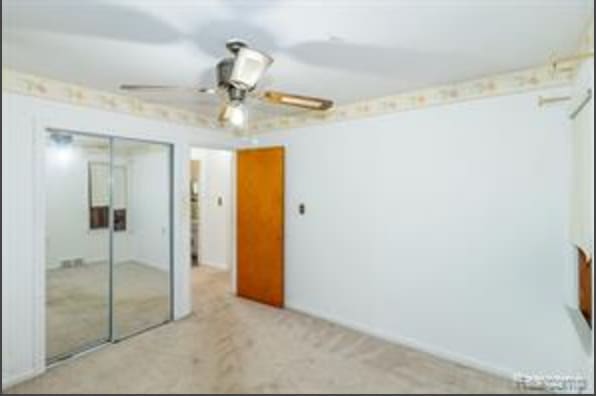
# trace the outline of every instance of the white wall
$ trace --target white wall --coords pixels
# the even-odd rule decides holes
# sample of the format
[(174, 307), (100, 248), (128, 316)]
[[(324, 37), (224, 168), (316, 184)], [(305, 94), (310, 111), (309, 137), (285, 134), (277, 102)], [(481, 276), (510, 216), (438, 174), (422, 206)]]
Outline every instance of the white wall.
[(44, 281), (45, 249), (45, 184), (43, 131), (46, 126), (171, 143), (174, 147), (174, 192), (173, 196), (174, 272), (174, 318), (180, 318), (188, 314), (191, 308), (190, 294), (189, 225), (190, 203), (188, 187), (190, 144), (208, 146), (227, 146), (228, 137), (222, 133), (213, 133), (190, 127), (136, 117), (129, 115), (64, 104), (10, 93), (3, 91), (2, 96), (2, 326), (2, 383), (4, 387), (42, 372), (45, 367)]
[[(287, 306), (508, 376), (518, 373), (576, 373), (584, 356), (564, 308), (567, 272), (574, 260), (567, 236), (570, 182), (570, 125), (564, 105), (538, 108), (537, 95), (562, 95), (559, 89), (475, 101), (394, 114), (381, 117), (293, 129), (260, 138), (260, 146), (286, 145), (286, 174), (285, 281)], [(298, 215), (298, 204), (306, 204), (306, 215)]]
[[(573, 181), (570, 237), (573, 243), (593, 258), (594, 252), (594, 100), (592, 99), (574, 119), (572, 135), (573, 147), (572, 155), (573, 159)], [(594, 63), (591, 59), (583, 62), (580, 67), (573, 86), (573, 98), (569, 108), (570, 112), (576, 110), (584, 99), (588, 90), (594, 91)], [(585, 324), (577, 324), (578, 334), (591, 343), (590, 354), (590, 359), (586, 368), (586, 372), (591, 378), (587, 393), (594, 393), (594, 337), (593, 330), (589, 330)], [(574, 280), (576, 284), (572, 286), (572, 309), (578, 310), (578, 272), (575, 264), (569, 274)], [(578, 320), (582, 323), (583, 316), (578, 316)], [(594, 326), (594, 318), (592, 314), (592, 326)]]
[[(53, 147), (46, 147), (46, 164), (45, 177), (47, 194), (46, 233), (46, 256), (48, 268), (57, 268), (63, 260), (82, 258), (88, 263), (107, 261), (109, 254), (109, 229), (89, 230), (89, 209), (88, 166), (89, 162), (98, 162), (109, 163), (110, 157), (109, 148), (98, 150), (75, 145), (70, 148), (68, 160), (62, 160)], [(169, 150), (167, 146), (139, 143), (132, 152), (115, 155), (115, 165), (126, 172), (126, 189), (127, 230), (114, 232), (114, 257), (116, 262), (136, 261), (149, 266), (165, 270), (169, 269), (169, 218), (170, 212), (169, 183), (170, 175)], [(131, 143), (115, 141), (116, 148), (123, 143), (129, 147)]]
[[(104, 150), (90, 149), (73, 144), (70, 149), (68, 159), (61, 159), (60, 155), (56, 155), (55, 149), (51, 147), (46, 147), (45, 179), (46, 185), (46, 247), (46, 267), (50, 269), (60, 267), (61, 261), (81, 258), (88, 263), (107, 261), (109, 254), (109, 229), (102, 229), (90, 230), (89, 225), (89, 215), (88, 162), (95, 162), (110, 163), (109, 149)], [(130, 236), (130, 228), (123, 232), (116, 232), (114, 255), (117, 262), (132, 259)], [(116, 159), (117, 165), (127, 169), (127, 161), (122, 159)]]
[(130, 219), (132, 259), (152, 267), (167, 270), (169, 263), (169, 234), (170, 230), (169, 223), (170, 206), (169, 195), (169, 172), (168, 149), (161, 148), (135, 154), (130, 157), (131, 171), (130, 212)]
[[(201, 172), (199, 192), (200, 221), (199, 226), (199, 258), (201, 264), (227, 269), (230, 265), (230, 257), (232, 212), (231, 179), (232, 153), (228, 151), (193, 148), (191, 156), (193, 160), (201, 160)], [(220, 196), (222, 200), (221, 207), (217, 201)]]

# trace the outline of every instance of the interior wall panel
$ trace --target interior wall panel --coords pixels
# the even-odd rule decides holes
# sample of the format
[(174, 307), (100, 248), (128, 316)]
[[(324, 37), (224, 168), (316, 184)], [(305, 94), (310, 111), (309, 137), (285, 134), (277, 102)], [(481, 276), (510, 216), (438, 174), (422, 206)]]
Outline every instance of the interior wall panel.
[(34, 374), (40, 367), (39, 360), (34, 353), (37, 344), (36, 320), (37, 310), (36, 303), (37, 289), (34, 272), (35, 255), (32, 251), (34, 247), (34, 188), (33, 137), (31, 116), (17, 111), (20, 105), (19, 101), (9, 102), (3, 94), (2, 107), (2, 284), (2, 385), (12, 380), (22, 380)]
[[(568, 238), (571, 173), (571, 125), (566, 104), (538, 107), (538, 96), (561, 96), (569, 93), (569, 87), (486, 99), (359, 120), (339, 122), (275, 132), (258, 138), (260, 147), (282, 145), (286, 146), (286, 177), (285, 274), (287, 306), (400, 343), (512, 378), (518, 373), (581, 373), (587, 357), (566, 310), (576, 253)], [(305, 205), (304, 216), (299, 211), (300, 203)]]

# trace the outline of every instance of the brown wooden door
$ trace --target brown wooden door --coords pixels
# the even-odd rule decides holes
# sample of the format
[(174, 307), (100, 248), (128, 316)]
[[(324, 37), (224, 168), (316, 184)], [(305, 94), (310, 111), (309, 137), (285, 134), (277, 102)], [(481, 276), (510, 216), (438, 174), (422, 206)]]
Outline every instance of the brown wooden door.
[(579, 259), (578, 257), (579, 265), (579, 283), (578, 287), (579, 291), (579, 307), (586, 320), (591, 326), (592, 318), (592, 305), (593, 301), (592, 297), (593, 293), (592, 268), (592, 261), (583, 250), (579, 249)]
[(283, 256), (284, 240), (283, 236), (284, 226), (284, 149), (280, 147), (273, 148), (242, 150), (237, 152), (237, 292), (240, 296), (277, 307), (284, 307), (284, 263)]

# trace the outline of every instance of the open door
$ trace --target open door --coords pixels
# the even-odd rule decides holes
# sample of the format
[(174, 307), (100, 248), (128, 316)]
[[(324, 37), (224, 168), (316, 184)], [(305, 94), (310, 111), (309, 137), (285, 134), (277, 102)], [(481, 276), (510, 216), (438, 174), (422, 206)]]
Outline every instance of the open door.
[(271, 148), (242, 150), (237, 152), (237, 292), (239, 296), (277, 307), (284, 307), (284, 259), (283, 255), (284, 237), (284, 149), (280, 147)]

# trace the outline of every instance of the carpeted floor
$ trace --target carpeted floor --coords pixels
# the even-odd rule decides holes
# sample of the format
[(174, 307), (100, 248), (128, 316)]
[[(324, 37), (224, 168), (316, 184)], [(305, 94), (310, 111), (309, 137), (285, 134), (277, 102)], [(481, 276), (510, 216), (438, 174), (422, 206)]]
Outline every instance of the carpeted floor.
[(12, 388), (8, 393), (157, 393), (161, 394), (216, 393), (409, 393), (514, 393), (519, 391), (512, 382), (436, 358), (432, 356), (362, 334), (325, 321), (288, 310), (280, 310), (235, 297), (229, 293), (229, 274), (200, 266), (193, 269), (193, 312), (192, 316), (70, 360), (48, 370), (46, 374)]
[[(61, 355), (109, 337), (109, 312), (108, 308), (109, 294), (109, 271), (107, 263), (95, 263), (79, 267), (54, 269), (47, 272), (46, 333), (46, 352), (49, 358)], [(115, 295), (114, 314), (116, 337), (126, 336), (169, 319), (169, 277), (167, 272), (136, 262), (123, 262), (115, 265), (114, 293)]]

